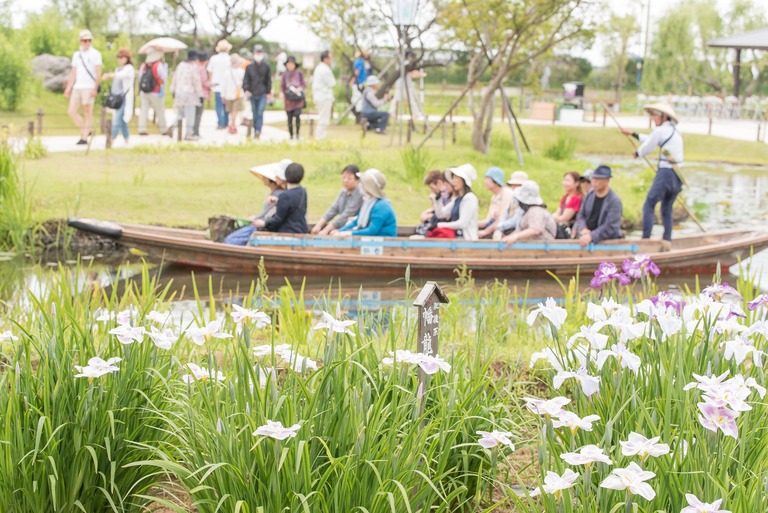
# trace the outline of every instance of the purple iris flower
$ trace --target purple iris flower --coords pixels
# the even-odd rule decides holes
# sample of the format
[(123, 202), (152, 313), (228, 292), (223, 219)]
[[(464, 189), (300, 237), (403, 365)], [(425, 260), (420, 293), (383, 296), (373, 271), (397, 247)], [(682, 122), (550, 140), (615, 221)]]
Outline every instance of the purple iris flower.
[(768, 294), (759, 294), (754, 300), (747, 303), (748, 309), (752, 311), (756, 309), (761, 306), (768, 306)]
[(617, 279), (621, 285), (627, 285), (631, 282), (631, 278), (627, 274), (620, 272), (616, 265), (614, 263), (606, 262), (602, 262), (598, 267), (590, 283), (591, 287), (596, 288), (600, 288), (605, 284)]
[(702, 293), (716, 300), (716, 301), (720, 301), (724, 295), (730, 295), (737, 299), (742, 299), (741, 294), (734, 288), (730, 286), (726, 281), (722, 283), (715, 283), (703, 289)]
[(685, 305), (685, 301), (676, 299), (667, 292), (661, 291), (657, 296), (653, 296), (649, 298), (652, 304), (656, 307), (663, 307), (666, 309), (673, 308), (679, 316), (680, 315)]
[(623, 271), (632, 278), (637, 279), (652, 274), (657, 277), (661, 272), (659, 268), (651, 259), (648, 255), (642, 254), (638, 254), (632, 259), (626, 259), (622, 265)]

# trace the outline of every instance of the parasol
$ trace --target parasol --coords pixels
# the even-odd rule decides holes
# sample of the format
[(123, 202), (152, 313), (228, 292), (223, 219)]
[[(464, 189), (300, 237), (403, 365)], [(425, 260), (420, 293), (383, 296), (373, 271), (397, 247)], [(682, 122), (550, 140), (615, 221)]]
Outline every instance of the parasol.
[(144, 44), (139, 50), (139, 54), (147, 54), (152, 49), (165, 53), (172, 52), (176, 52), (187, 48), (186, 44), (174, 38), (168, 37), (160, 37), (151, 40)]

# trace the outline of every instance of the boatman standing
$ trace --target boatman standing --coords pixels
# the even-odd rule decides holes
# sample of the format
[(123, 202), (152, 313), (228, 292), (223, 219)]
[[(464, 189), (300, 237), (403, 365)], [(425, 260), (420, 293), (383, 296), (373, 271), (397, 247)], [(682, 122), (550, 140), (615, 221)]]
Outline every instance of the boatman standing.
[(643, 157), (659, 147), (658, 167), (656, 175), (649, 191), (643, 207), (643, 238), (650, 238), (651, 233), (654, 222), (654, 211), (657, 204), (661, 202), (661, 217), (664, 228), (662, 247), (665, 251), (671, 249), (671, 241), (673, 221), (673, 203), (681, 191), (683, 183), (675, 168), (682, 166), (684, 148), (682, 135), (677, 128), (678, 118), (671, 106), (665, 103), (645, 105), (644, 110), (649, 113), (656, 127), (650, 135), (639, 134), (626, 129), (620, 130), (626, 135), (631, 135), (640, 141), (641, 145), (634, 154), (634, 158)]

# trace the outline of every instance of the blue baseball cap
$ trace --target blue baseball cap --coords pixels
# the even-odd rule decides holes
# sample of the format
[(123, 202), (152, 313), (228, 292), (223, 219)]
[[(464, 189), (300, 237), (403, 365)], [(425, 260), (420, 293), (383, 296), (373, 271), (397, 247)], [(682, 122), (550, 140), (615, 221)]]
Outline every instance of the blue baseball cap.
[(493, 180), (497, 184), (502, 187), (506, 184), (504, 184), (505, 178), (505, 174), (503, 170), (495, 166), (491, 166), (486, 172), (484, 176)]
[(605, 165), (601, 165), (594, 169), (591, 179), (598, 179), (602, 178), (605, 179), (609, 179), (612, 177), (612, 173), (611, 168)]

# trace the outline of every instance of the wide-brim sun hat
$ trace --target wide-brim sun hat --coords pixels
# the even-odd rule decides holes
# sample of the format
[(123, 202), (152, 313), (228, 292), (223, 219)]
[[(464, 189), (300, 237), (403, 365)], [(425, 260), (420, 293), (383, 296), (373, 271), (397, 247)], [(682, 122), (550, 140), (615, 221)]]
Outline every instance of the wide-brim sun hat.
[(378, 77), (374, 75), (372, 75), (367, 78), (365, 82), (365, 86), (377, 86), (381, 83)]
[(477, 173), (474, 167), (470, 164), (466, 163), (459, 166), (448, 168), (446, 169), (445, 174), (447, 180), (451, 181), (454, 175), (461, 177), (464, 181), (467, 187), (471, 187), (472, 183), (477, 179)]
[(90, 30), (84, 29), (86, 30), (81, 30), (79, 33), (79, 39), (82, 40), (92, 40), (93, 38), (92, 34)]
[(215, 49), (216, 52), (229, 52), (232, 48), (232, 44), (227, 41), (226, 39), (222, 39), (216, 44)]
[(676, 123), (679, 122), (678, 116), (672, 107), (672, 106), (666, 103), (655, 103), (651, 104), (647, 104), (642, 108), (651, 115), (654, 112), (658, 112), (665, 115)]
[(146, 62), (149, 63), (154, 63), (159, 61), (163, 58), (164, 54), (160, 51), (153, 48), (147, 53)]
[(496, 166), (492, 166), (486, 171), (485, 176), (486, 178), (490, 178), (493, 182), (502, 187), (504, 186), (505, 174), (503, 170)]
[(288, 166), (294, 162), (289, 159), (283, 159), (276, 164), (276, 177), (282, 181), (286, 181), (286, 177), (285, 173)]
[(519, 203), (527, 205), (542, 205), (544, 202), (540, 194), (540, 190), (539, 186), (535, 181), (527, 180), (519, 187), (514, 192), (514, 196)]
[(362, 173), (357, 174), (364, 190), (371, 196), (375, 198), (384, 198), (384, 189), (386, 186), (386, 178), (384, 174), (377, 169), (371, 168)]
[(293, 162), (288, 159), (283, 159), (282, 161), (256, 166), (250, 169), (250, 172), (257, 176), (264, 177), (272, 181), (277, 181), (277, 179), (285, 180), (285, 169)]
[(507, 180), (507, 184), (513, 186), (520, 186), (528, 180), (529, 178), (526, 172), (519, 170), (515, 170), (511, 175), (509, 180)]

